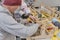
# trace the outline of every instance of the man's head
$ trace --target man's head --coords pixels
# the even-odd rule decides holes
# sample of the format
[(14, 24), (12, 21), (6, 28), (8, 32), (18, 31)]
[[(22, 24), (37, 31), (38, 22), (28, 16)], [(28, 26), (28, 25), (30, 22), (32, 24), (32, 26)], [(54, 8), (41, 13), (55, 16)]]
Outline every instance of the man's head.
[(8, 10), (12, 11), (12, 12), (16, 10), (18, 7), (19, 6), (21, 5), (22, 1), (23, 0), (3, 0), (3, 5), (8, 8)]

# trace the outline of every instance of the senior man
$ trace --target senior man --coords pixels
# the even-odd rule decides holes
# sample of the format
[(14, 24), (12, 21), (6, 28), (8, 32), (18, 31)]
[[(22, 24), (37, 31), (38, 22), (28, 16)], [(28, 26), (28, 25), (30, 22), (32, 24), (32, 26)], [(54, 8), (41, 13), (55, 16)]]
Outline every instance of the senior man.
[(18, 15), (17, 11), (18, 13), (20, 9), (21, 9), (27, 13), (25, 14), (29, 14), (29, 18), (30, 16), (33, 20), (34, 18), (34, 17), (30, 15), (30, 11), (28, 11), (29, 9), (26, 5), (24, 1), (22, 0), (3, 0), (2, 4), (0, 6), (0, 40), (16, 40), (16, 36), (21, 37), (19, 36), (27, 37), (33, 35), (37, 30), (39, 26), (39, 24), (37, 23), (30, 26), (26, 26), (20, 23), (17, 22), (20, 21), (15, 19), (20, 17), (19, 16), (15, 18), (14, 19), (14, 14), (17, 13)]

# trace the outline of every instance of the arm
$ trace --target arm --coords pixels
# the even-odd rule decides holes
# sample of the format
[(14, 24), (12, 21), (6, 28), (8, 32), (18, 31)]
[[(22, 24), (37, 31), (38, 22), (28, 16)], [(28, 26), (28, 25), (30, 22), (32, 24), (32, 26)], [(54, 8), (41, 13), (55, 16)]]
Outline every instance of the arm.
[[(3, 13), (1, 13), (0, 16), (0, 28), (1, 28), (5, 31), (12, 34), (17, 36), (21, 36), (25, 37), (33, 35), (37, 30), (39, 25), (37, 24), (35, 24), (31, 26), (27, 27), (21, 24), (16, 22), (11, 16)], [(2, 18), (1, 19), (1, 17), (2, 17)]]

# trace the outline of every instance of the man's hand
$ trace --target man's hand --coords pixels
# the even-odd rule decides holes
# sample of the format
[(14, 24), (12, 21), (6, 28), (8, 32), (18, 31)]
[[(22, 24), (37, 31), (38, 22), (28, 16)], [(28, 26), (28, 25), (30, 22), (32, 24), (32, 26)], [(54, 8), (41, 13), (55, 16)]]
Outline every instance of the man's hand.
[(31, 15), (29, 17), (33, 22), (38, 23), (39, 23), (39, 19)]
[(32, 21), (36, 21), (36, 18), (34, 16), (30, 15), (29, 17)]

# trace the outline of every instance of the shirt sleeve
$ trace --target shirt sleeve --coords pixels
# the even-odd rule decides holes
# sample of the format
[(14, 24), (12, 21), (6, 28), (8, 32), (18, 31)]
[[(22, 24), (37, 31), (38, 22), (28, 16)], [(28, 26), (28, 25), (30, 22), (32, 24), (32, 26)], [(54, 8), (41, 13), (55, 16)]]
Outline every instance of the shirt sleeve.
[(39, 26), (40, 25), (36, 24), (29, 26), (25, 26), (22, 24), (18, 23), (9, 15), (1, 13), (0, 16), (0, 28), (1, 28), (5, 31), (9, 33), (14, 35), (19, 36), (27, 37), (33, 35), (37, 30)]
[(21, 8), (24, 12), (28, 14), (29, 12), (30, 14), (30, 8), (28, 8), (26, 3), (22, 0), (22, 3)]

